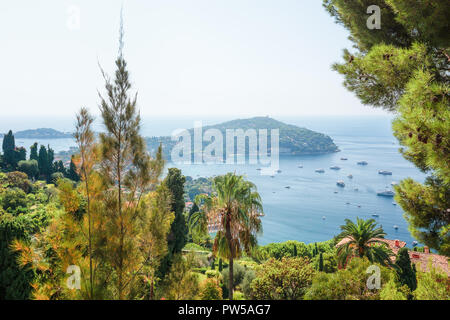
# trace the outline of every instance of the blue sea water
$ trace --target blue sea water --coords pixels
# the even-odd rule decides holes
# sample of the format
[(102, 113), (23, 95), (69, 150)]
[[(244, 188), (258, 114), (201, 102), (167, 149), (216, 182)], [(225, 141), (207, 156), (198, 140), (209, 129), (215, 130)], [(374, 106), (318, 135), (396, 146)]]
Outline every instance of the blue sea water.
[[(410, 177), (422, 182), (426, 176), (402, 157), (398, 150), (400, 146), (392, 134), (390, 116), (341, 116), (337, 117), (277, 117), (278, 120), (305, 127), (330, 135), (342, 152), (331, 154), (311, 156), (282, 157), (279, 162), (282, 172), (274, 177), (260, 175), (256, 165), (178, 165), (184, 174), (194, 177), (207, 177), (233, 171), (246, 175), (248, 179), (255, 183), (262, 197), (265, 214), (263, 218), (263, 234), (258, 238), (261, 244), (291, 240), (303, 241), (307, 243), (327, 240), (338, 234), (346, 219), (373, 218), (373, 214), (380, 215), (376, 219), (383, 227), (389, 239), (399, 239), (407, 242), (410, 247), (413, 241), (399, 205), (393, 205), (393, 199), (377, 196), (376, 192), (391, 188), (391, 183)], [(143, 136), (168, 135), (177, 128), (189, 128), (193, 126), (194, 118), (185, 117), (180, 119), (166, 118), (143, 118)], [(45, 145), (49, 144), (55, 151), (66, 150), (75, 143), (71, 139), (38, 141)], [(211, 118), (203, 121), (204, 125), (218, 123), (228, 119)], [(16, 144), (28, 147), (34, 142), (23, 139), (17, 139)], [(393, 176), (385, 176), (378, 174), (378, 170), (388, 170), (393, 172)], [(343, 189), (336, 185), (336, 180), (343, 180), (346, 185)], [(357, 161), (367, 160), (368, 166), (357, 165)], [(316, 168), (324, 168), (326, 173), (315, 173)], [(339, 171), (329, 170), (334, 165), (341, 167)], [(59, 130), (70, 131), (70, 127), (58, 127)], [(0, 122), (0, 130), (6, 131), (5, 125)], [(347, 174), (353, 174), (353, 179), (348, 179)], [(29, 124), (30, 128), (43, 127)], [(340, 160), (341, 156), (349, 159), (346, 161)], [(394, 225), (398, 226), (398, 230), (394, 230)]]

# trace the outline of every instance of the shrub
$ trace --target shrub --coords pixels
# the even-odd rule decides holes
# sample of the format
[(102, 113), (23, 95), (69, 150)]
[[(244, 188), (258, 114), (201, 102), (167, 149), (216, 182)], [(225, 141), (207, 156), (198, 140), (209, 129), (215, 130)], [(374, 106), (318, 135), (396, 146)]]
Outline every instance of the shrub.
[(283, 258), (282, 260), (270, 259), (259, 267), (256, 272), (256, 277), (251, 283), (251, 294), (252, 298), (260, 300), (293, 300), (302, 299), (306, 291), (310, 286), (316, 272), (308, 258)]
[(217, 278), (217, 279), (221, 278), (221, 273), (219, 271), (213, 270), (207, 270), (205, 273), (206, 277), (209, 278)]
[(247, 299), (252, 299), (251, 294), (251, 283), (255, 278), (256, 276), (254, 271), (252, 270), (248, 270), (245, 274), (241, 287), (244, 295)]
[(203, 282), (202, 287), (200, 294), (201, 301), (202, 300), (222, 300), (222, 290), (217, 279), (209, 278)]
[[(242, 265), (236, 263), (236, 264), (233, 265), (234, 276), (233, 283), (234, 288), (236, 288), (236, 286), (240, 285), (243, 280), (244, 276), (245, 276), (246, 270)], [(225, 268), (222, 272), (223, 281), (225, 285), (229, 290), (228, 286), (229, 280), (229, 268)]]

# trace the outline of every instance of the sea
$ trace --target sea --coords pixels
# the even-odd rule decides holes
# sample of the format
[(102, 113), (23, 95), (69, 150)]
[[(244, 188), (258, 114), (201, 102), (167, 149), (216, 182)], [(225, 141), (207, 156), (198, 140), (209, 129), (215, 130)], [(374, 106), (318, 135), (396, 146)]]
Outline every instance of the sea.
[[(274, 242), (294, 240), (310, 243), (328, 240), (340, 233), (340, 226), (345, 223), (345, 219), (356, 220), (357, 217), (365, 219), (373, 218), (383, 227), (388, 239), (397, 239), (407, 242), (407, 247), (412, 247), (413, 238), (410, 233), (401, 208), (392, 198), (377, 196), (377, 192), (392, 189), (392, 185), (408, 177), (423, 182), (427, 176), (402, 157), (398, 142), (392, 134), (391, 124), (393, 115), (381, 116), (337, 116), (273, 117), (278, 120), (329, 135), (340, 149), (338, 153), (318, 155), (292, 156), (281, 156), (280, 161), (280, 173), (272, 177), (260, 174), (258, 165), (197, 164), (185, 165), (176, 165), (168, 161), (167, 168), (175, 166), (180, 168), (184, 174), (194, 178), (215, 176), (229, 172), (243, 174), (256, 185), (262, 198), (265, 216), (262, 217), (263, 231), (258, 240), (262, 245)], [(238, 117), (213, 117), (201, 119), (193, 116), (184, 117), (143, 117), (142, 134), (146, 136), (170, 135), (174, 130), (194, 127), (194, 121), (202, 121), (203, 125), (211, 125)], [(32, 117), (18, 120), (12, 119), (0, 119), (0, 132), (14, 131), (46, 127), (66, 132), (73, 131), (73, 118), (50, 118), (40, 119)], [(56, 152), (67, 150), (76, 143), (71, 139), (51, 139), (37, 141), (38, 143), (51, 146)], [(36, 140), (16, 139), (16, 145), (29, 148)], [(392, 171), (392, 176), (378, 174), (379, 170)], [(337, 180), (344, 180), (345, 187), (336, 186)], [(95, 125), (97, 130), (101, 130), (102, 124), (98, 120)], [(367, 161), (368, 165), (364, 166), (358, 165), (357, 161)], [(341, 170), (331, 170), (330, 166), (339, 166)], [(324, 173), (314, 171), (323, 167)], [(350, 173), (354, 178), (348, 179)]]

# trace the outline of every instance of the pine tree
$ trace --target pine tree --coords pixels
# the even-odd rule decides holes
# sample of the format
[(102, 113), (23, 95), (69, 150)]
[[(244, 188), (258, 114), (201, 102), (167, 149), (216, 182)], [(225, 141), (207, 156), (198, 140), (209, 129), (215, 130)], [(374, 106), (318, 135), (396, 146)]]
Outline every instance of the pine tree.
[[(450, 16), (450, 2), (446, 0), (424, 1), (415, 1), (413, 6), (409, 0), (367, 0), (357, 1), (335, 0), (324, 0), (324, 5), (335, 20), (350, 31), (350, 40), (355, 44), (355, 51), (344, 50), (344, 62), (335, 64), (332, 68), (345, 77), (344, 86), (354, 93), (365, 104), (396, 112), (397, 117), (393, 122), (394, 134), (402, 146), (401, 151), (404, 157), (415, 164), (422, 171), (430, 175), (423, 185), (408, 178), (395, 187), (396, 194), (395, 199), (404, 210), (412, 235), (423, 243), (445, 255), (450, 255), (450, 216), (448, 211), (450, 194), (450, 110), (449, 106), (450, 90), (450, 61), (448, 29), (448, 16)], [(377, 5), (381, 8), (382, 26), (381, 30), (369, 30), (366, 25), (368, 15), (361, 14), (371, 5)]]
[(123, 55), (123, 24), (121, 23), (119, 43), (119, 54), (115, 62), (116, 66), (115, 76), (112, 80), (102, 71), (105, 81), (106, 96), (100, 95), (101, 101), (100, 106), (105, 132), (100, 134), (101, 152), (101, 173), (109, 190), (108, 197), (105, 201), (107, 209), (106, 214), (109, 220), (107, 232), (109, 256), (108, 264), (111, 266), (113, 274), (110, 285), (112, 290), (116, 293), (115, 298), (124, 299), (131, 293), (130, 288), (141, 266), (139, 251), (138, 236), (141, 196), (150, 186), (156, 182), (162, 171), (163, 166), (162, 153), (162, 147), (159, 148), (156, 159), (152, 160), (145, 150), (145, 141), (139, 133), (141, 120), (136, 107), (137, 101), (137, 94), (130, 96), (131, 85), (126, 62)]

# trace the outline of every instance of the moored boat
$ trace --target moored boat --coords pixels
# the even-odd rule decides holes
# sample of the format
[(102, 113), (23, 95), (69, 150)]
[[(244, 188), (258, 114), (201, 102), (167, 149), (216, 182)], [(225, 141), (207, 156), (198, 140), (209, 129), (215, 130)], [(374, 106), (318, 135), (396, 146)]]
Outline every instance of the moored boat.
[(336, 182), (337, 186), (341, 187), (345, 187), (345, 185), (344, 181), (340, 180)]

